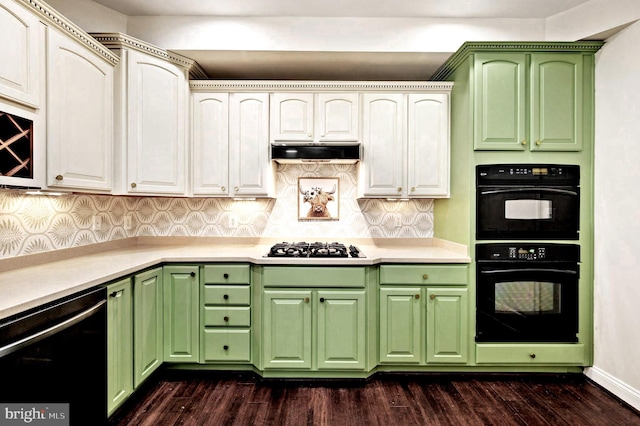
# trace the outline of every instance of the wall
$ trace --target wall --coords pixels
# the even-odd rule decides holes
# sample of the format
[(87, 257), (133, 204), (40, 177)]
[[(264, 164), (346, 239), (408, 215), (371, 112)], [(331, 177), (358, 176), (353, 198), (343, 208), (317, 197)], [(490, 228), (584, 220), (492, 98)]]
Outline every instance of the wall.
[(637, 304), (640, 299), (640, 287), (638, 280), (640, 269), (640, 201), (638, 186), (640, 179), (640, 83), (640, 23), (636, 23), (610, 39), (596, 57), (596, 100), (595, 198), (596, 202), (594, 223), (595, 247), (594, 309), (595, 313), (595, 350), (594, 367), (587, 371), (587, 375), (640, 410), (640, 370), (638, 362), (640, 358), (640, 316)]
[[(134, 197), (98, 195), (29, 196), (15, 190), (0, 190), (0, 258), (5, 258), (57, 249), (115, 240), (135, 236), (214, 236), (271, 237), (289, 240), (336, 239), (377, 237), (382, 238), (417, 238), (433, 236), (433, 199), (396, 202), (375, 199), (361, 200), (356, 199), (357, 181), (357, 167), (353, 165), (288, 165), (277, 167), (277, 198), (252, 201), (235, 201), (225, 198), (190, 198)], [(340, 204), (338, 220), (298, 220), (298, 177), (339, 177)], [(238, 228), (229, 228), (229, 215), (235, 215), (238, 220)], [(124, 229), (124, 216), (132, 217), (132, 229)], [(101, 229), (93, 229), (94, 215), (102, 219)]]

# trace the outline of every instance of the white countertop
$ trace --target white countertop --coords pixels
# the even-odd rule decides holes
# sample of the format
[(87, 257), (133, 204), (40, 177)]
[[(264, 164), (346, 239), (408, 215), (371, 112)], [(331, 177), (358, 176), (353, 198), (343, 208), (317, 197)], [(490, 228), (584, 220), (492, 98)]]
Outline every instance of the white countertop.
[(296, 241), (296, 239), (283, 240), (250, 238), (144, 237), (138, 237), (91, 246), (80, 247), (0, 260), (0, 315), (1, 319), (71, 294), (124, 277), (149, 267), (163, 263), (245, 262), (262, 265), (373, 265), (384, 263), (470, 263), (467, 246), (436, 239), (351, 239), (340, 242), (356, 245), (366, 257), (362, 258), (321, 258), (311, 259), (265, 257), (269, 249), (275, 243), (285, 241)]

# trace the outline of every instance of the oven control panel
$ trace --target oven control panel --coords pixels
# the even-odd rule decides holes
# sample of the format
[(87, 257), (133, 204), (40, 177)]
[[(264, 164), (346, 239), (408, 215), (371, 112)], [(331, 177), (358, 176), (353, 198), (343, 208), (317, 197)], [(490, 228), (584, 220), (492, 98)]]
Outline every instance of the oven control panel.
[(534, 243), (530, 244), (524, 243), (483, 243), (481, 244), (476, 244), (476, 257), (477, 261), (489, 261), (493, 262), (508, 261), (547, 262), (579, 262), (580, 258), (580, 247), (576, 244)]

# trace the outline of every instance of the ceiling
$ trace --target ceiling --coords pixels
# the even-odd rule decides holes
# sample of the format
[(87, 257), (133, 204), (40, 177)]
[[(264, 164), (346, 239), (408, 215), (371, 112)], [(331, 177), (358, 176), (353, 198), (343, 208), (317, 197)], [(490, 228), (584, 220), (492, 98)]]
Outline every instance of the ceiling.
[[(463, 19), (467, 18), (500, 19), (504, 18), (525, 19), (544, 19), (585, 3), (590, 0), (340, 0), (165, 0), (161, 1), (137, 0), (93, 0), (112, 9), (132, 17), (160, 16), (235, 17), (259, 18), (276, 17), (321, 17), (406, 18), (440, 18)], [(212, 79), (282, 79), (305, 80), (427, 80), (453, 52), (354, 52), (246, 50), (172, 50), (196, 61)]]

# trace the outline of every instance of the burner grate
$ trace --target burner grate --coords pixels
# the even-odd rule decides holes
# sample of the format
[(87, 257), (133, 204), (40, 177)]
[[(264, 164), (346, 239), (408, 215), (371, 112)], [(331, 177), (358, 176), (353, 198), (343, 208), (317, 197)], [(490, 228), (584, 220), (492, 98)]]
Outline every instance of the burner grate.
[(348, 247), (344, 244), (336, 242), (332, 242), (328, 243), (320, 242), (309, 243), (305, 242), (297, 242), (293, 243), (285, 242), (275, 244), (271, 247), (267, 257), (310, 257), (337, 258), (358, 257), (364, 257), (358, 248), (352, 245)]

